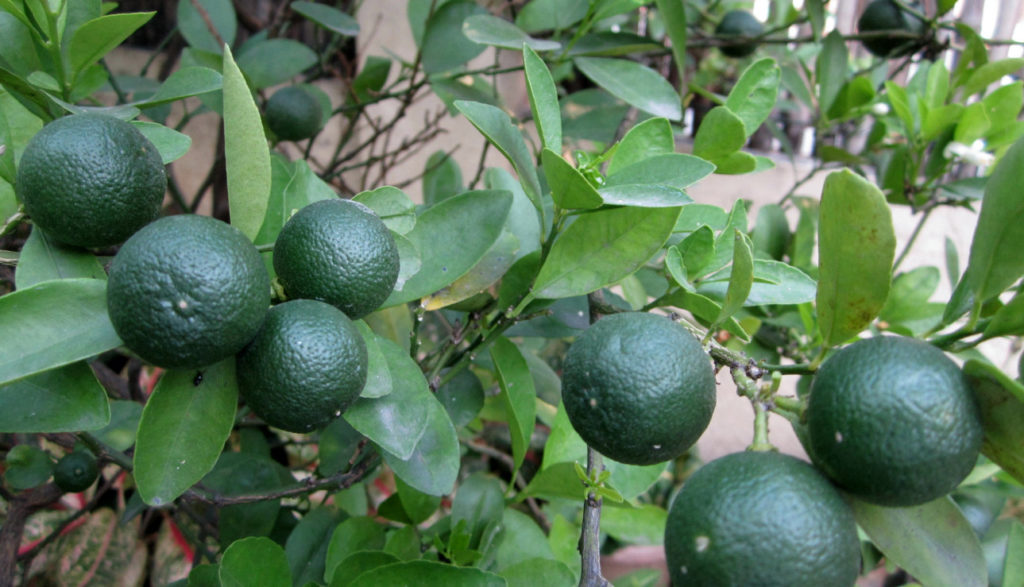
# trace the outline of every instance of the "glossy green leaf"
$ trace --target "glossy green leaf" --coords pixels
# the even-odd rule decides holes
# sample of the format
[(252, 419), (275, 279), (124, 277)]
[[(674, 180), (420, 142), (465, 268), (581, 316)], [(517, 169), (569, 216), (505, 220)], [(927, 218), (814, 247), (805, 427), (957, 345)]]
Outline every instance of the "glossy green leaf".
[(452, 70), (464, 64), (484, 51), (485, 47), (467, 38), (462, 29), (464, 21), (471, 16), (487, 14), (484, 8), (471, 1), (457, 0), (440, 5), (427, 21), (421, 45), (421, 60), (424, 71), (428, 73), (436, 73)]
[(422, 179), (423, 203), (430, 207), (443, 200), (463, 192), (462, 175), (457, 160), (445, 151), (437, 151), (430, 155), (425, 166)]
[(387, 363), (391, 378), (391, 393), (383, 397), (371, 398), (362, 397), (344, 413), (343, 417), (357, 430), (386, 451), (405, 458), (410, 458), (428, 423), (423, 415), (428, 406), (436, 402), (427, 385), (426, 379), (416, 363), (397, 344), (378, 336), (377, 343)]
[(512, 507), (506, 507), (500, 521), (505, 529), (501, 542), (497, 550), (495, 560), (495, 569), (503, 574), (505, 569), (527, 561), (554, 560), (554, 554), (545, 534), (532, 517)]
[(407, 234), (416, 225), (415, 203), (400, 189), (390, 186), (384, 186), (374, 190), (362, 192), (356, 195), (352, 199), (368, 206), (377, 214), (389, 229), (400, 234)]
[(545, 262), (537, 276), (531, 298), (562, 298), (585, 294), (615, 283), (638, 269), (660, 249), (670, 235), (682, 208), (637, 208), (625, 207), (587, 213), (581, 216), (567, 228), (553, 245)]
[(607, 167), (607, 172), (609, 176), (615, 175), (618, 171), (653, 157), (675, 153), (675, 142), (674, 135), (670, 122), (665, 118), (658, 117), (649, 119), (634, 126), (628, 131), (617, 145), (613, 156)]
[[(684, 289), (677, 292), (664, 301), (664, 305), (675, 306), (690, 312), (699, 320), (707, 324), (711, 324), (721, 312), (721, 306), (713, 300), (701, 294)], [(751, 337), (734, 318), (730, 318), (720, 326), (728, 332), (742, 341), (749, 342)]]
[(695, 203), (685, 206), (678, 220), (673, 232), (679, 233), (692, 232), (705, 225), (716, 231), (724, 229), (729, 221), (729, 212), (720, 207), (715, 205)]
[(688, 37), (686, 11), (683, 4), (672, 0), (656, 0), (655, 3), (664, 23), (666, 35), (670, 41), (672, 53), (679, 79), (686, 79), (686, 50)]
[(819, 277), (816, 301), (820, 328), (825, 344), (829, 346), (839, 344), (866, 328), (882, 309), (889, 292), (896, 244), (890, 210), (881, 191), (868, 181), (848, 170), (831, 173), (825, 181), (820, 208), (819, 243)]
[(747, 136), (743, 121), (729, 109), (723, 106), (717, 106), (708, 112), (702, 120), (694, 138), (693, 153), (697, 156), (713, 162), (723, 159), (742, 148), (746, 142)]
[[(234, 42), (237, 30), (237, 18), (231, 0), (199, 0), (198, 4), (202, 7), (205, 16), (196, 7), (197, 2), (190, 1), (177, 3), (177, 19), (178, 27), (182, 35), (191, 47), (200, 50), (218, 54), (222, 54), (225, 44), (231, 46)], [(211, 22), (215, 30), (211, 31), (207, 21)]]
[(987, 63), (973, 70), (963, 87), (963, 97), (966, 98), (983, 91), (991, 85), (1007, 75), (1013, 74), (1024, 67), (1024, 58), (1009, 58)]
[(18, 334), (0, 337), (0, 385), (12, 382), (30, 375), (92, 357), (122, 344), (110, 322), (106, 306), (106, 281), (97, 279), (63, 279), (45, 282), (0, 297), (0, 321), (8, 332)]
[(518, 13), (516, 19), (516, 25), (526, 31), (533, 32), (564, 29), (580, 21), (587, 14), (588, 6), (588, 0), (530, 0)]
[(702, 276), (702, 271), (714, 257), (715, 251), (715, 241), (712, 229), (705, 225), (693, 232), (676, 246), (681, 258), (680, 258), (687, 275), (694, 277)]
[(982, 102), (976, 102), (969, 105), (964, 109), (956, 126), (953, 139), (958, 142), (969, 145), (986, 134), (991, 127), (991, 122), (988, 117), (985, 106)]
[(600, 194), (580, 172), (556, 152), (548, 148), (544, 148), (541, 153), (541, 159), (546, 180), (551, 190), (551, 195), (555, 205), (563, 209), (591, 209), (600, 207), (604, 202)]
[(706, 274), (717, 271), (727, 266), (732, 261), (734, 242), (734, 230), (746, 233), (748, 223), (746, 203), (741, 199), (736, 199), (728, 214), (726, 224), (722, 231), (715, 239), (715, 253), (713, 259), (703, 270)]
[(753, 259), (752, 246), (748, 237), (738, 230), (734, 230), (733, 261), (728, 284), (721, 310), (715, 321), (715, 325), (732, 316), (745, 304), (753, 283)]
[(505, 156), (515, 169), (526, 193), (539, 212), (542, 208), (540, 196), (541, 190), (532, 156), (521, 133), (512, 122), (511, 118), (503, 111), (487, 104), (459, 100), (455, 102), (455, 107)]
[(234, 424), (238, 393), (235, 377), (234, 358), (213, 365), (203, 370), (201, 381), (197, 379), (195, 370), (173, 370), (165, 371), (145, 406), (139, 426), (134, 457), (134, 476), (139, 492), (147, 504), (157, 506), (169, 504), (213, 469)]
[(359, 397), (376, 398), (386, 396), (392, 392), (392, 380), (387, 359), (380, 347), (379, 338), (364, 321), (358, 319), (355, 323), (360, 332), (366, 345), (368, 357), (367, 376), (367, 382)]
[(93, 432), (94, 436), (102, 442), (116, 450), (125, 451), (134, 445), (139, 422), (144, 407), (135, 401), (125, 400), (109, 400), (110, 421), (102, 428)]
[(535, 39), (508, 21), (488, 14), (469, 16), (463, 23), (462, 33), (472, 41), (480, 44), (515, 50), (519, 50), (525, 45), (536, 51), (553, 51), (561, 48), (561, 44), (556, 41)]
[(49, 238), (39, 228), (33, 228), (22, 249), (15, 274), (15, 284), (17, 289), (22, 290), (41, 282), (55, 279), (86, 278), (105, 280), (107, 275), (96, 257), (83, 249), (65, 246)]
[(686, 192), (678, 188), (664, 185), (638, 183), (609, 186), (600, 188), (598, 192), (606, 205), (630, 206), (648, 208), (670, 208), (682, 206), (693, 201)]
[(243, 75), (233, 59), (230, 49), (225, 48), (223, 66), (224, 77), (223, 82), (225, 160), (231, 224), (240, 230), (251, 239), (257, 238), (268, 208), (272, 178), (270, 155), (263, 129), (262, 119)]
[(945, 497), (919, 506), (903, 508), (882, 507), (865, 503), (855, 499), (851, 500), (857, 522), (890, 562), (904, 569), (922, 584), (940, 587), (983, 587), (988, 585), (987, 568), (977, 536), (959, 509), (950, 498)]
[(984, 338), (991, 338), (1024, 333), (1024, 296), (1019, 293), (1008, 302), (997, 310), (984, 332)]
[(407, 484), (400, 477), (395, 477), (396, 490), (403, 509), (414, 524), (419, 524), (425, 521), (436, 512), (441, 502), (441, 497), (426, 494), (415, 489)]
[(614, 173), (610, 173), (602, 190), (606, 190), (610, 187), (626, 185), (664, 185), (682, 190), (696, 183), (714, 172), (715, 166), (704, 159), (692, 155), (677, 153), (653, 155), (642, 160), (617, 169)]
[(54, 462), (48, 453), (30, 444), (20, 444), (11, 448), (7, 453), (5, 459), (5, 470), (3, 475), (4, 481), (12, 490), (19, 491), (32, 488), (45, 483), (53, 474)]
[(422, 307), (428, 311), (436, 310), (468, 299), (484, 291), (498, 281), (516, 260), (519, 247), (519, 242), (515, 235), (504, 229), (500, 236), (478, 263), (465, 274), (447, 286), (421, 300)]
[(392, 564), (375, 568), (362, 574), (349, 584), (353, 587), (378, 587), (382, 585), (443, 585), (447, 587), (505, 587), (507, 582), (499, 576), (473, 567), (462, 567), (425, 560), (417, 560)]
[(731, 90), (724, 105), (742, 121), (747, 136), (751, 136), (767, 118), (775, 107), (779, 86), (781, 82), (781, 70), (773, 58), (763, 58), (753, 63), (745, 69)]
[(132, 123), (157, 149), (165, 166), (173, 162), (186, 154), (192, 143), (191, 137), (161, 124), (143, 121), (136, 121)]
[(669, 82), (652, 69), (631, 60), (593, 57), (576, 57), (573, 62), (585, 76), (599, 86), (626, 103), (652, 115), (678, 121), (682, 119), (682, 109), (679, 95)]
[(419, 416), (424, 422), (425, 428), (408, 459), (401, 459), (389, 452), (384, 452), (383, 457), (385, 462), (399, 478), (411, 487), (427, 495), (440, 496), (448, 494), (453, 490), (460, 468), (460, 448), (455, 429), (447, 413), (433, 394), (428, 393), (426, 409), (420, 411)]
[(782, 207), (776, 204), (767, 204), (760, 207), (757, 216), (754, 229), (751, 236), (755, 254), (767, 255), (770, 259), (782, 259), (790, 239), (789, 223)]
[(326, 553), (324, 580), (330, 583), (336, 572), (338, 565), (348, 557), (357, 551), (382, 549), (385, 543), (385, 527), (370, 517), (354, 517), (341, 522), (334, 530)]
[(543, 147), (560, 153), (562, 145), (562, 129), (561, 116), (557, 91), (551, 74), (544, 62), (531, 46), (523, 46), (524, 69), (526, 85), (535, 124), (540, 135)]
[(224, 552), (219, 567), (219, 579), (222, 587), (252, 587), (256, 585), (291, 585), (291, 577), (285, 552), (277, 543), (265, 537), (249, 537), (231, 543)]
[(285, 552), (291, 574), (292, 584), (302, 586), (308, 583), (322, 580), (325, 570), (326, 553), (335, 528), (338, 522), (336, 513), (325, 507), (316, 507), (304, 515), (289, 535), (285, 544)]
[(361, 550), (353, 553), (340, 562), (336, 568), (334, 576), (329, 583), (329, 587), (347, 587), (361, 575), (370, 570), (390, 564), (401, 562), (395, 555), (379, 550)]
[[(436, 292), (464, 275), (479, 262), (500, 236), (512, 203), (512, 195), (505, 190), (467, 192), (445, 200), (431, 207), (418, 218), (415, 227), (406, 236), (418, 251), (430, 252), (422, 257), (422, 268), (406, 282), (401, 289), (396, 288), (381, 307), (387, 307), (419, 299)], [(458, 233), (459, 239), (451, 238)]]
[(603, 509), (601, 520), (601, 529), (620, 542), (626, 544), (651, 545), (658, 546), (662, 545), (668, 513), (665, 508), (650, 504), (646, 504), (639, 507), (611, 507)]
[(1024, 273), (1024, 255), (1019, 254), (1019, 243), (1024, 241), (1024, 195), (1019, 188), (1019, 170), (1024, 164), (1024, 140), (1020, 140), (1010, 148), (1000, 160), (988, 181), (971, 245), (968, 266), (964, 277), (979, 303), (989, 300), (1018, 280)]
[(480, 549), (488, 527), (502, 522), (505, 506), (502, 485), (498, 479), (485, 473), (476, 473), (463, 480), (453, 501), (451, 511), (451, 526), (455, 528), (461, 525), (470, 535), (468, 547), (472, 549)]
[[(290, 163), (277, 154), (271, 158), (272, 181), (266, 212), (260, 231), (254, 242), (258, 244), (273, 244), (280, 230), (294, 212), (313, 202), (337, 197), (332, 188), (316, 175), (305, 160), (300, 160)], [(266, 266), (271, 275), (275, 275), (270, 256), (265, 256)]]
[(989, 363), (971, 359), (966, 362), (963, 368), (978, 401), (984, 427), (982, 453), (1019, 481), (1024, 483), (1024, 429), (1020, 426), (1024, 413), (1024, 386), (1019, 382), (1014, 380)]
[(839, 30), (833, 30), (824, 40), (822, 49), (818, 56), (815, 71), (818, 89), (818, 100), (820, 111), (825, 112), (829, 111), (839, 94), (848, 77), (848, 62), (849, 56), (845, 41)]
[(295, 1), (290, 4), (290, 9), (304, 16), (325, 29), (343, 36), (352, 37), (358, 35), (360, 27), (357, 20), (345, 13), (331, 6), (309, 1)]
[(83, 362), (78, 362), (32, 376), (0, 387), (0, 431), (7, 433), (46, 433), (69, 432), (98, 429), (107, 425), (111, 416), (105, 389), (101, 385), (88, 365)]
[(528, 450), (536, 419), (536, 393), (528, 365), (518, 347), (506, 338), (500, 337), (491, 345), (490, 354), (494, 363), (501, 392), (501, 398), (509, 416), (509, 425), (512, 441), (512, 450), (515, 471), (521, 466)]
[[(779, 261), (756, 259), (753, 262), (753, 281), (745, 306), (774, 305), (792, 305), (814, 301), (816, 295), (817, 285), (813, 278), (795, 267)], [(718, 298), (724, 298), (726, 290), (726, 283), (723, 279), (716, 281), (718, 274), (708, 277), (708, 281), (704, 282), (699, 289), (701, 293), (711, 295)]]
[(318, 56), (307, 46), (294, 40), (277, 38), (275, 39), (264, 39), (246, 44), (244, 52), (239, 53), (237, 63), (254, 89), (263, 89), (286, 82), (318, 62)]
[(577, 583), (575, 576), (565, 564), (559, 561), (542, 558), (533, 558), (504, 569), (499, 573), (507, 582), (508, 587), (534, 587), (540, 585), (555, 587), (571, 587)]
[(156, 12), (138, 12), (110, 14), (93, 19), (81, 25), (73, 34), (68, 52), (72, 75), (77, 77), (84, 69), (97, 62), (110, 51), (119, 45), (154, 16)]

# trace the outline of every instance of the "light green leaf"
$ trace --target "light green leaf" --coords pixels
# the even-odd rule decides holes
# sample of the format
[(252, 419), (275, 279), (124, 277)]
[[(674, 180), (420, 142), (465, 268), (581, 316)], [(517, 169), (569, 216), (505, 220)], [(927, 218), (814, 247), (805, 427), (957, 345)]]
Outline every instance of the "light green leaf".
[(625, 184), (599, 188), (598, 192), (606, 205), (616, 205), (649, 208), (663, 208), (683, 206), (694, 201), (683, 190), (665, 185), (647, 184)]
[(361, 575), (370, 570), (394, 563), (401, 562), (399, 558), (392, 554), (379, 550), (361, 550), (353, 553), (340, 562), (336, 568), (334, 576), (329, 583), (329, 587), (348, 587)]
[(534, 587), (541, 585), (548, 587), (570, 587), (577, 584), (576, 578), (571, 570), (562, 562), (545, 558), (532, 558), (501, 570), (499, 574), (507, 581), (508, 587)]
[(516, 25), (526, 31), (533, 32), (564, 29), (580, 21), (588, 12), (588, 0), (530, 0), (518, 13), (516, 19)]
[[(147, 504), (158, 507), (169, 504), (212, 470), (218, 459), (234, 424), (238, 392), (235, 377), (235, 364), (233, 357), (202, 370), (165, 370), (145, 407), (139, 425), (133, 462), (134, 466), (133, 474), (140, 494)], [(202, 380), (196, 377), (201, 372)]]
[(288, 536), (285, 546), (285, 552), (290, 570), (293, 584), (302, 586), (312, 581), (318, 581), (323, 579), (326, 554), (329, 543), (338, 520), (338, 514), (327, 507), (315, 507), (305, 514)]
[(106, 281), (97, 279), (63, 279), (44, 282), (0, 297), (0, 322), (11, 335), (0, 337), (0, 385), (12, 382), (30, 375), (92, 357), (122, 344), (109, 320), (106, 304)]
[(632, 165), (656, 156), (674, 153), (675, 149), (675, 141), (670, 122), (665, 118), (658, 117), (649, 119), (634, 126), (629, 130), (615, 148), (614, 154), (607, 168), (607, 175), (611, 176)]
[(96, 257), (83, 249), (65, 246), (49, 238), (35, 226), (23, 246), (15, 273), (15, 284), (17, 289), (22, 290), (44, 281), (59, 279), (77, 278), (106, 279), (106, 273)]
[[(231, 0), (200, 0), (196, 2), (191, 0), (177, 3), (177, 19), (178, 27), (182, 35), (192, 48), (221, 55), (225, 44), (229, 46), (234, 43), (237, 31), (237, 17)], [(202, 8), (206, 15), (196, 8), (196, 3)], [(212, 23), (214, 31), (211, 31), (208, 23)]]
[(964, 84), (962, 97), (965, 99), (977, 93), (982, 92), (990, 85), (1004, 77), (1024, 68), (1024, 58), (1009, 58), (987, 63), (975, 68)]
[(781, 70), (773, 58), (764, 58), (753, 63), (746, 68), (730, 92), (725, 104), (742, 122), (747, 136), (751, 136), (767, 118), (775, 107), (779, 87), (781, 80)]
[[(422, 257), (422, 267), (417, 273), (407, 280), (401, 289), (396, 289), (384, 303), (381, 308), (408, 302), (435, 293), (464, 275), (479, 262), (500, 236), (506, 221), (512, 201), (510, 192), (499, 190), (469, 192), (444, 200), (428, 209), (419, 217), (415, 226), (406, 236), (418, 251), (431, 253)], [(456, 233), (460, 238), (452, 238)]]
[(505, 575), (503, 570), (527, 561), (554, 560), (554, 554), (545, 534), (532, 517), (512, 507), (506, 507), (501, 518), (502, 524), (505, 528), (505, 532), (496, 554), (495, 569)]
[(244, 77), (233, 59), (230, 48), (225, 47), (223, 60), (225, 160), (231, 224), (240, 230), (251, 239), (255, 239), (260, 231), (268, 206), (271, 184), (271, 167), (270, 156), (259, 111)]
[(475, 15), (488, 14), (484, 8), (469, 0), (458, 0), (439, 5), (426, 23), (421, 45), (421, 60), (424, 71), (428, 73), (438, 73), (452, 70), (466, 63), (484, 51), (485, 47), (467, 38), (461, 29), (466, 19)]
[(682, 119), (682, 108), (678, 93), (663, 77), (652, 69), (631, 60), (589, 57), (577, 57), (573, 61), (583, 74), (612, 95), (637, 108), (654, 116), (660, 116), (676, 122)]
[(1024, 525), (1018, 520), (1013, 520), (1006, 546), (1006, 553), (1004, 561), (1002, 581), (1002, 585), (1020, 585), (1024, 584)]
[(432, 153), (426, 162), (422, 178), (423, 203), (427, 206), (432, 206), (443, 200), (456, 195), (464, 191), (461, 170), (456, 159), (443, 150)]
[(433, 496), (442, 496), (452, 492), (460, 469), (460, 445), (455, 429), (446, 411), (434, 395), (428, 392), (426, 406), (418, 414), (425, 424), (425, 428), (409, 457), (404, 460), (389, 452), (384, 452), (382, 456), (395, 475), (411, 487), (425, 494)]
[(290, 4), (291, 10), (303, 15), (311, 21), (328, 30), (343, 36), (352, 37), (359, 33), (359, 23), (352, 17), (331, 6), (309, 1), (295, 1)]
[(896, 244), (890, 210), (884, 196), (877, 187), (848, 169), (830, 174), (825, 181), (820, 208), (819, 243), (819, 279), (816, 299), (820, 330), (825, 344), (829, 346), (839, 344), (864, 329), (881, 311), (889, 292)]
[(513, 165), (528, 196), (541, 215), (542, 213), (541, 190), (533, 160), (520, 131), (514, 126), (510, 117), (503, 111), (487, 104), (459, 100), (455, 102), (455, 106)]
[(665, 31), (670, 41), (673, 58), (676, 66), (679, 79), (686, 79), (686, 50), (688, 37), (685, 4), (672, 0), (656, 0), (656, 5), (665, 27)]
[(384, 397), (392, 392), (392, 379), (386, 358), (380, 348), (378, 337), (362, 319), (355, 322), (366, 345), (368, 357), (367, 378), (366, 384), (359, 397), (371, 398)]
[(611, 507), (603, 509), (601, 519), (601, 529), (620, 542), (626, 544), (648, 545), (661, 546), (663, 542), (668, 513), (665, 508), (650, 504), (646, 504), (636, 508), (628, 507)]
[(354, 517), (343, 521), (334, 529), (326, 554), (324, 579), (333, 585), (338, 566), (347, 558), (353, 554), (360, 551), (382, 549), (385, 543), (385, 527), (370, 517)]
[(715, 321), (714, 327), (733, 315), (744, 305), (750, 292), (753, 281), (753, 261), (752, 246), (748, 237), (738, 230), (734, 230), (733, 262), (728, 285), (723, 304), (719, 314)]
[(237, 64), (254, 89), (263, 89), (286, 82), (318, 62), (318, 56), (313, 50), (303, 44), (291, 39), (274, 38), (251, 41), (244, 46), (245, 51), (239, 53)]
[(1024, 193), (1020, 189), (1019, 171), (1024, 165), (1024, 140), (1019, 140), (1004, 155), (989, 178), (971, 245), (968, 267), (964, 276), (979, 303), (990, 300), (1024, 275), (1024, 255), (1020, 254), (1019, 243), (1024, 242)]
[(996, 367), (987, 362), (971, 359), (966, 362), (963, 369), (978, 401), (984, 429), (982, 453), (1019, 481), (1024, 483), (1024, 453), (1020, 450), (1024, 443), (1024, 429), (1019, 425), (1024, 417), (1024, 386), (1003, 373)]
[(544, 62), (530, 46), (523, 46), (524, 70), (528, 95), (535, 124), (540, 135), (543, 147), (560, 153), (562, 145), (561, 115), (557, 91), (551, 74)]
[(939, 587), (983, 587), (988, 585), (987, 566), (977, 537), (962, 513), (948, 496), (922, 505), (905, 508), (894, 508), (871, 505), (855, 499), (851, 500), (857, 522), (890, 562), (904, 569), (922, 584)]
[(516, 345), (503, 336), (494, 342), (489, 352), (494, 363), (503, 403), (509, 418), (509, 428), (511, 433), (513, 458), (515, 472), (521, 466), (528, 450), (536, 419), (536, 393), (528, 364)]
[(561, 43), (556, 41), (536, 39), (530, 36), (510, 22), (489, 14), (483, 14), (467, 17), (463, 23), (462, 31), (467, 38), (476, 43), (514, 50), (519, 50), (525, 45), (536, 51), (553, 51), (561, 48)]
[(161, 157), (163, 164), (167, 165), (185, 155), (191, 146), (193, 140), (189, 136), (161, 124), (144, 121), (133, 121), (132, 123), (157, 149)]
[(746, 142), (747, 136), (743, 121), (727, 107), (717, 106), (706, 114), (696, 132), (693, 149), (694, 155), (715, 162), (725, 158), (741, 149)]
[(815, 74), (817, 78), (819, 111), (828, 112), (838, 96), (848, 76), (848, 62), (849, 56), (845, 41), (839, 30), (833, 30), (824, 40), (822, 49), (817, 59)]
[(548, 148), (544, 148), (541, 153), (541, 159), (546, 180), (551, 190), (551, 196), (556, 206), (565, 209), (591, 209), (600, 207), (604, 203), (600, 194), (580, 172), (556, 152)]
[(54, 464), (49, 453), (30, 444), (19, 444), (14, 446), (7, 452), (5, 460), (5, 470), (3, 476), (4, 482), (13, 490), (20, 491), (42, 485), (53, 474)]
[(692, 232), (706, 225), (716, 231), (724, 229), (729, 221), (729, 212), (720, 207), (715, 205), (695, 203), (684, 207), (673, 232), (679, 233)]
[(475, 266), (454, 282), (421, 300), (422, 307), (428, 311), (436, 310), (470, 298), (484, 291), (500, 279), (516, 260), (519, 242), (515, 235), (507, 230), (503, 230), (500, 236)]
[(110, 51), (119, 45), (154, 16), (155, 12), (109, 14), (90, 20), (81, 25), (73, 34), (68, 53), (73, 76), (77, 77), (83, 70), (97, 62)]
[(397, 188), (390, 186), (384, 186), (374, 190), (361, 192), (351, 199), (364, 204), (372, 209), (381, 219), (389, 229), (403, 235), (412, 230), (416, 223), (415, 204), (404, 192)]
[(615, 173), (609, 173), (604, 189), (615, 186), (634, 184), (645, 185), (662, 185), (676, 188), (681, 190), (694, 184), (715, 171), (715, 166), (704, 159), (692, 155), (677, 153), (654, 155), (626, 166), (618, 168)]
[(660, 249), (670, 235), (682, 208), (640, 208), (625, 207), (586, 213), (570, 225), (555, 242), (535, 281), (534, 289), (528, 298), (560, 298), (586, 294), (615, 283), (638, 269)]
[(106, 426), (110, 420), (110, 409), (105, 390), (85, 362), (77, 362), (32, 376), (0, 387), (0, 431), (7, 433), (50, 433), (95, 430)]
[[(816, 293), (816, 282), (804, 272), (783, 262), (759, 259), (753, 261), (753, 273), (754, 281), (744, 306), (775, 305), (793, 305), (814, 301)], [(713, 281), (718, 278), (718, 274), (708, 277), (698, 290), (702, 293), (724, 299), (726, 288), (726, 281)]]
[(248, 537), (231, 543), (224, 552), (219, 568), (219, 579), (222, 587), (254, 587), (258, 585), (275, 586), (291, 586), (291, 575), (285, 553), (280, 545), (266, 537)]
[(446, 587), (506, 587), (506, 581), (500, 576), (472, 567), (462, 567), (425, 560), (415, 560), (377, 567), (360, 575), (349, 584), (353, 587), (378, 587), (382, 585), (442, 585)]

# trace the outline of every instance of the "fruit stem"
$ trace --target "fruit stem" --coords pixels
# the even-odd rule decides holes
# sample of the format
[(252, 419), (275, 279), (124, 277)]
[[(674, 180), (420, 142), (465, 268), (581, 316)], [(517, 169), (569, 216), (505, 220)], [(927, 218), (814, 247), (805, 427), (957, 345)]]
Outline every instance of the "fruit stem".
[[(581, 557), (581, 568), (580, 587), (603, 587), (610, 584), (601, 574), (600, 554), (600, 520), (602, 500), (592, 489), (587, 495), (585, 500), (579, 550)], [(603, 469), (602, 457), (596, 450), (588, 446), (587, 459), (587, 476), (592, 479)]]
[(115, 449), (105, 444), (93, 435), (87, 432), (80, 432), (75, 436), (84, 444), (99, 458), (107, 457), (124, 470), (130, 473), (133, 469), (133, 464), (131, 459), (122, 452)]
[(747, 449), (748, 451), (761, 452), (766, 452), (775, 451), (776, 449), (770, 442), (768, 436), (768, 428), (767, 411), (764, 403), (758, 400), (752, 402), (755, 414), (754, 427), (754, 435), (752, 443)]

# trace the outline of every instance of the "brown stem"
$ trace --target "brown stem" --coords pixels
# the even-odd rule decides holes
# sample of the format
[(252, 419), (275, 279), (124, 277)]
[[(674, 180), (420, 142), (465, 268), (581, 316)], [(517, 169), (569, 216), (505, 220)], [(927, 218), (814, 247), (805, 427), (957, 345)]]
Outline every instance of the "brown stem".
[(47, 484), (40, 487), (33, 488), (17, 494), (8, 502), (7, 515), (0, 530), (0, 585), (13, 585), (15, 575), (18, 551), (27, 520), (32, 513), (57, 501), (63, 493), (55, 484)]

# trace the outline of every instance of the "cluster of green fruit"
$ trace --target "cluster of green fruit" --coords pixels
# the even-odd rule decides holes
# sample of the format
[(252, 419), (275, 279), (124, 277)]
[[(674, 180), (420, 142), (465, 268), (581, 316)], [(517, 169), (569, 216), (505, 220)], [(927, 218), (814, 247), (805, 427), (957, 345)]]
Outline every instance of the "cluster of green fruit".
[(356, 202), (338, 199), (320, 201), (303, 208), (285, 223), (276, 241), (273, 266), (283, 290), (292, 300), (271, 307), (271, 280), (258, 250), (241, 231), (214, 218), (196, 215), (158, 217), (166, 185), (165, 171), (157, 150), (132, 124), (103, 115), (83, 114), (64, 117), (45, 126), (27, 145), (18, 171), (17, 190), (37, 228), (62, 244), (84, 247), (121, 245), (109, 267), (107, 303), (110, 322), (128, 349), (150, 364), (171, 369), (198, 369), (235, 356), (239, 390), (251, 410), (269, 424), (293, 432), (310, 432), (340, 415), (360, 395), (367, 378), (367, 349), (354, 321), (374, 310), (392, 293), (399, 271), (398, 249), (389, 230), (372, 210)]
[[(862, 42), (869, 52), (881, 58), (897, 57), (911, 54), (919, 48), (927, 27), (918, 14), (908, 11), (892, 0), (873, 0), (864, 10), (858, 20), (858, 30), (864, 36)], [(746, 10), (732, 10), (723, 15), (714, 32), (715, 36), (725, 42), (719, 49), (724, 55), (735, 58), (744, 57), (754, 53), (760, 44), (759, 38), (764, 34), (764, 25)], [(919, 5), (911, 3), (912, 8), (919, 9)]]
[[(880, 506), (908, 506), (922, 504), (950, 493), (971, 472), (981, 448), (982, 426), (976, 402), (960, 368), (939, 349), (911, 338), (882, 336), (858, 341), (829, 356), (815, 375), (805, 413), (806, 447), (814, 465), (775, 452), (750, 452), (728, 455), (701, 468), (685, 483), (670, 508), (664, 541), (668, 565), (675, 584), (718, 585), (851, 585), (859, 574), (860, 548), (853, 513), (841, 492)], [(708, 425), (715, 405), (714, 368), (699, 341), (684, 327), (664, 317), (645, 313), (619, 313), (599, 320), (569, 348), (563, 371), (563, 398), (569, 419), (581, 437), (602, 454), (621, 462), (643, 465), (675, 459), (691, 447)]]

